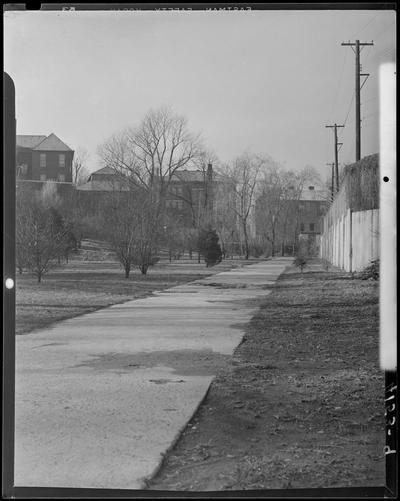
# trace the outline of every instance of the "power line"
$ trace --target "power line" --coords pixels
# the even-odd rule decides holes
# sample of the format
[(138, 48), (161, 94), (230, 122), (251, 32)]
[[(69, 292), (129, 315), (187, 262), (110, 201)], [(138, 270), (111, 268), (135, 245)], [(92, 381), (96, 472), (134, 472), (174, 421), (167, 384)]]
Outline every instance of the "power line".
[[(356, 161), (360, 160), (361, 156), (361, 130), (360, 107), (360, 92), (367, 79), (370, 74), (365, 74), (361, 73), (360, 56), (360, 48), (366, 46), (370, 46), (375, 44), (371, 41), (372, 42), (361, 42), (357, 39), (355, 42), (342, 42), (341, 46), (350, 46), (355, 54), (355, 103), (356, 107), (355, 111), (356, 133)], [(363, 83), (360, 86), (360, 79), (361, 75), (366, 77)]]
[(333, 125), (327, 125), (324, 127), (334, 129), (334, 144), (335, 160), (334, 165), (335, 163), (335, 167), (336, 189), (337, 193), (339, 190), (339, 181), (338, 162), (338, 155), (339, 149), (338, 147), (343, 145), (343, 143), (339, 143), (338, 140), (338, 136), (337, 129), (340, 128), (344, 128), (344, 125), (337, 125), (336, 123)]
[(329, 163), (327, 163), (325, 164), (331, 167), (331, 201), (333, 201), (334, 197), (334, 183), (335, 173), (334, 169), (335, 163), (333, 162)]
[(387, 32), (387, 29), (396, 23), (394, 22), (396, 21), (393, 21), (387, 25), (383, 30), (378, 33), (378, 35), (374, 36), (374, 39), (377, 40), (383, 33)]
[(396, 52), (394, 47), (390, 47), (392, 48), (387, 48), (377, 53), (377, 58), (381, 58), (381, 57), (386, 55), (392, 52), (395, 54), (395, 52)]
[(351, 38), (355, 38), (354, 37), (359, 35), (366, 27), (370, 25), (372, 21), (376, 19), (382, 12), (383, 11), (377, 11), (379, 12), (365, 24), (358, 32), (354, 34)]
[[(354, 100), (355, 94), (354, 90), (349, 104), (349, 105), (345, 120), (344, 121), (344, 125), (348, 124), (347, 123), (348, 118), (350, 113), (352, 104)], [(345, 131), (341, 131), (342, 133)]]
[(330, 115), (330, 118), (333, 118), (332, 117), (336, 103), (339, 92), (340, 87), (341, 85), (342, 79), (344, 72), (345, 65), (347, 56), (347, 51), (344, 56), (341, 70), (338, 82), (336, 89), (336, 91), (332, 107)]

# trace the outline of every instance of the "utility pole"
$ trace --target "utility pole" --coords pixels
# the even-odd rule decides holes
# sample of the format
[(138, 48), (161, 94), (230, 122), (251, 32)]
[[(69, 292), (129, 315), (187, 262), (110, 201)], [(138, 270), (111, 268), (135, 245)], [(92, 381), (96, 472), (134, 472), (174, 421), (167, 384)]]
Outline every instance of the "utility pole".
[[(361, 42), (357, 39), (354, 43), (348, 42), (344, 42), (340, 44), (343, 46), (350, 46), (355, 54), (355, 107), (356, 105), (355, 114), (356, 136), (356, 161), (359, 161), (361, 158), (361, 129), (360, 106), (360, 92), (367, 79), (369, 74), (365, 73), (361, 73), (360, 56), (360, 47), (367, 46), (374, 46), (373, 41), (369, 42)], [(360, 87), (360, 76), (366, 77)]]
[(325, 164), (331, 166), (331, 201), (333, 201), (334, 197), (334, 177), (335, 179), (334, 170), (334, 162)]
[(333, 128), (334, 130), (334, 134), (335, 154), (335, 163), (334, 161), (335, 167), (336, 191), (337, 193), (339, 190), (339, 179), (338, 160), (338, 156), (339, 146), (342, 146), (343, 143), (339, 143), (338, 140), (337, 128), (342, 128), (345, 126), (343, 125), (337, 125), (336, 123), (333, 125), (328, 125), (324, 127), (329, 128)]

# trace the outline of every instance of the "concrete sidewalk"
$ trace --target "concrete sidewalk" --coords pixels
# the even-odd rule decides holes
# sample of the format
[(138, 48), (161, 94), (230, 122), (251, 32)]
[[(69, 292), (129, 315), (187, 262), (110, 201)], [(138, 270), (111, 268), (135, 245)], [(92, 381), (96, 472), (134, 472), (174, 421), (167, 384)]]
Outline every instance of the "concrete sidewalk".
[(281, 258), (246, 266), (156, 293), (150, 297), (117, 305), (55, 324), (52, 328), (17, 337), (16, 350), (15, 486), (140, 489), (158, 467), (165, 452), (177, 438), (205, 396), (220, 361), (231, 355), (243, 337), (243, 328), (255, 312), (255, 306), (249, 300), (269, 294), (267, 287), (275, 281), (292, 259)]

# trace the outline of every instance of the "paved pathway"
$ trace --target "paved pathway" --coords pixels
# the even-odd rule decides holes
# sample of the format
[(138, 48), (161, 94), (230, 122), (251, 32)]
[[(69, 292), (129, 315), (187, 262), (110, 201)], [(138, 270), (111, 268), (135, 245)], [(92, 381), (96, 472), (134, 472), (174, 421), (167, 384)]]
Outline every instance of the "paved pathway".
[(255, 312), (255, 303), (247, 300), (269, 295), (268, 285), (274, 282), (291, 260), (282, 258), (246, 266), (156, 293), (150, 297), (117, 305), (55, 324), (52, 328), (17, 337), (16, 374), (15, 486), (24, 486), (138, 489), (157, 469), (165, 452), (177, 438), (203, 399), (215, 374), (218, 361), (232, 354), (243, 337), (243, 327)]

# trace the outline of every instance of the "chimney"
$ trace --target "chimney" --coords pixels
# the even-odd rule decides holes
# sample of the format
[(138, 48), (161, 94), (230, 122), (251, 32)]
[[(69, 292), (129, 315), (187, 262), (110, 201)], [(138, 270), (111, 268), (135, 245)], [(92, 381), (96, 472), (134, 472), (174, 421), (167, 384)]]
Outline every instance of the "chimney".
[(212, 182), (213, 172), (212, 165), (210, 162), (207, 167), (207, 182)]

